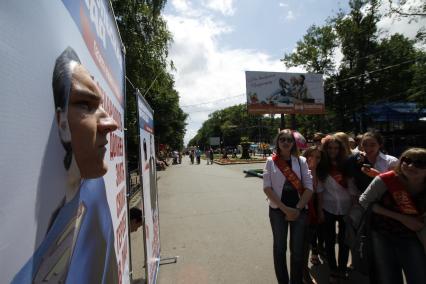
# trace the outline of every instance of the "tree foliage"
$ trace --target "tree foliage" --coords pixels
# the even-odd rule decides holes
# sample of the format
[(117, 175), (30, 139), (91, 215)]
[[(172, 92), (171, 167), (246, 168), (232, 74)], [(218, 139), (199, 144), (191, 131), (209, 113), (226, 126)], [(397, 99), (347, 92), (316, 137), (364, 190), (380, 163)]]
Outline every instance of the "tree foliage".
[[(301, 40), (297, 44), (294, 52), (285, 54), (282, 60), (287, 67), (302, 66), (309, 72), (324, 74), (325, 81), (324, 85), (326, 109), (326, 115), (296, 115), (297, 129), (309, 137), (316, 131), (331, 132), (339, 130), (358, 133), (367, 129), (369, 121), (365, 114), (367, 105), (381, 102), (408, 101), (416, 102), (420, 106), (426, 107), (426, 53), (416, 48), (416, 42), (398, 33), (382, 39), (376, 23), (383, 17), (378, 12), (379, 5), (383, 3), (378, 0), (350, 0), (350, 12), (346, 14), (340, 13), (333, 17), (323, 26), (311, 26)], [(208, 143), (208, 137), (215, 136), (221, 137), (225, 145), (236, 145), (244, 137), (257, 142), (271, 142), (279, 125), (279, 120), (261, 116), (252, 116), (247, 114), (245, 106), (239, 105), (212, 113), (189, 144), (203, 146)], [(336, 63), (334, 59), (336, 53), (342, 53), (341, 63)]]
[(134, 92), (137, 87), (154, 110), (154, 118), (155, 136), (157, 144), (167, 144), (174, 148), (179, 149), (183, 147), (183, 137), (185, 133), (186, 120), (187, 116), (179, 106), (179, 93), (175, 90), (173, 77), (168, 70), (174, 66), (168, 60), (168, 46), (172, 40), (172, 36), (168, 29), (161, 12), (166, 2), (165, 0), (111, 0), (120, 32), (126, 51), (126, 75), (129, 80), (126, 82), (127, 114), (126, 124), (128, 140), (129, 163), (134, 166), (137, 160), (139, 148), (138, 141), (137, 116), (137, 106)]
[(222, 142), (222, 146), (230, 146), (234, 147), (241, 143), (241, 137), (247, 137), (248, 141), (255, 142), (269, 142), (276, 133), (279, 126), (279, 121), (280, 120), (260, 115), (254, 115), (248, 114), (246, 104), (240, 104), (216, 111), (209, 115), (209, 117), (198, 131), (196, 136), (190, 140), (189, 145), (204, 148), (209, 146), (209, 137), (220, 137)]
[[(380, 40), (377, 24), (381, 17), (378, 13), (379, 2), (375, 0), (351, 0), (349, 14), (339, 14), (323, 27), (311, 26), (302, 40), (298, 42), (295, 52), (285, 55), (283, 61), (288, 66), (302, 65), (310, 72), (325, 73), (325, 100), (327, 114), (320, 121), (321, 130), (325, 132), (330, 131), (341, 130), (358, 132), (365, 131), (368, 125), (368, 121), (364, 114), (366, 106), (373, 103), (399, 101), (416, 101), (421, 107), (425, 105), (426, 76), (425, 53), (415, 48), (415, 42), (398, 33)], [(298, 116), (298, 125), (308, 132), (312, 132), (314, 119), (310, 116)], [(337, 47), (343, 55), (340, 65), (333, 69), (334, 65), (329, 60)], [(336, 40), (334, 45), (330, 40), (317, 40), (327, 38)], [(327, 61), (323, 59), (326, 54)], [(322, 65), (317, 62), (327, 63)]]

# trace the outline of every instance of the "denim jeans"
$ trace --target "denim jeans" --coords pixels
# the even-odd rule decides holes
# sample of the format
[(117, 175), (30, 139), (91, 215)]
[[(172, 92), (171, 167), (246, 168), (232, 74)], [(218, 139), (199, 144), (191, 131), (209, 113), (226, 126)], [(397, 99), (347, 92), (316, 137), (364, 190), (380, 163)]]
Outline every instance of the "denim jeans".
[[(307, 214), (302, 211), (296, 221), (288, 221), (285, 219), (285, 215), (281, 210), (269, 208), (269, 214), (273, 237), (273, 248), (274, 266), (277, 279), (280, 284), (288, 284), (286, 283), (297, 284), (302, 283), (304, 262), (304, 244), (305, 236), (304, 236), (307, 226)], [(290, 278), (289, 278), (286, 260), (287, 243), (288, 227), (290, 227)]]
[[(325, 246), (327, 257), (327, 261), (332, 272), (333, 270), (335, 273), (337, 269), (341, 271), (345, 271), (347, 267), (348, 260), (349, 254), (349, 247), (344, 243), (345, 237), (345, 223), (342, 215), (335, 215), (328, 212), (324, 210), (325, 223), (324, 224), (324, 230)], [(338, 260), (336, 264), (335, 248), (336, 238), (336, 223), (337, 221), (339, 230), (338, 233), (338, 244), (339, 248), (338, 253)]]
[(372, 239), (374, 255), (374, 263), (377, 281), (377, 283), (396, 284), (404, 283), (403, 282), (402, 272), (403, 270), (408, 284), (422, 284), (426, 283), (426, 257), (423, 246), (414, 234), (412, 237), (401, 237), (394, 234), (384, 233), (376, 231), (372, 231)]

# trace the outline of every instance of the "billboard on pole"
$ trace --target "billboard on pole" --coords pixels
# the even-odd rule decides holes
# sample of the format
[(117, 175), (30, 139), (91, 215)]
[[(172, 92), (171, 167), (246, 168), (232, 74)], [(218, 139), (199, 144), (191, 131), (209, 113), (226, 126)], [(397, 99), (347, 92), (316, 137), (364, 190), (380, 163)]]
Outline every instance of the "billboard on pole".
[(137, 97), (139, 121), (140, 157), (140, 175), (142, 179), (142, 190), (143, 214), (145, 249), (145, 260), (146, 278), (148, 284), (156, 283), (157, 279), (160, 259), (159, 215), (156, 167), (154, 125), (153, 111), (141, 94), (137, 90)]
[(0, 1), (0, 36), (2, 40), (0, 47), (0, 71), (1, 83), (0, 125), (2, 132), (0, 143), (0, 180), (2, 180), (0, 206), (5, 214), (0, 214), (0, 225), (2, 229), (0, 236), (0, 274), (4, 283), (130, 283), (127, 207), (127, 189), (124, 138), (124, 60), (123, 47), (109, 1), (68, 0), (56, 1), (43, 0), (39, 1)]
[(288, 114), (321, 114), (325, 113), (323, 82), (322, 74), (312, 74), (273, 72), (245, 71), (246, 79), (247, 108), (250, 113), (263, 114), (285, 113)]
[(209, 142), (210, 146), (216, 146), (220, 145), (220, 137), (209, 137)]

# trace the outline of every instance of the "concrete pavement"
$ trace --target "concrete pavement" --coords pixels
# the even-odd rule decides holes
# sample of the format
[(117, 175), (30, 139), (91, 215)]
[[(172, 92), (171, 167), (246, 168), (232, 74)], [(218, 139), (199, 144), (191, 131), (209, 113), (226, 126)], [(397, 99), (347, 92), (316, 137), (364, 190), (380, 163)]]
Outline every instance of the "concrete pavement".
[(263, 167), (263, 164), (238, 165), (231, 166), (207, 165), (203, 159), (200, 165), (189, 165), (189, 158), (184, 158), (182, 165), (173, 165), (164, 172), (160, 172), (160, 178), (158, 182), (159, 192), (161, 253), (163, 257), (172, 256), (179, 256), (178, 263), (160, 266), (159, 283), (275, 283), (271, 250), (272, 244), (272, 237), (267, 212), (268, 208), (262, 188), (262, 180), (256, 177), (245, 177), (242, 171), (245, 168), (254, 168)]

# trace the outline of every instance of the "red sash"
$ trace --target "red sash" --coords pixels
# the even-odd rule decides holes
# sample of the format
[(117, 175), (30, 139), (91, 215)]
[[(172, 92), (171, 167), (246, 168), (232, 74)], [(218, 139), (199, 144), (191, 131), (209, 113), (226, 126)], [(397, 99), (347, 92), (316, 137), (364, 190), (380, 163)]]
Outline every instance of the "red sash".
[[(287, 163), (286, 161), (282, 160), (279, 156), (274, 153), (272, 156), (272, 159), (276, 165), (280, 170), (286, 178), (298, 192), (300, 197), (301, 197), (305, 190), (300, 179), (298, 177), (290, 167)], [(312, 198), (311, 198), (308, 203), (308, 207), (309, 221), (311, 223), (315, 220), (317, 219)]]
[(341, 172), (336, 168), (338, 167), (332, 166), (330, 170), (330, 176), (340, 185), (344, 188), (347, 189), (348, 187), (347, 181), (346, 179)]
[(390, 172), (383, 173), (379, 175), (380, 177), (386, 185), (390, 193), (398, 207), (400, 212), (404, 214), (411, 215), (420, 215), (410, 195), (405, 188), (396, 175), (394, 171), (388, 171)]

